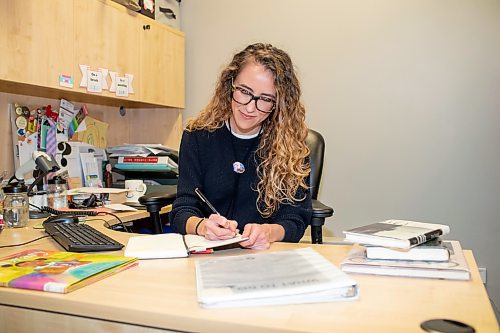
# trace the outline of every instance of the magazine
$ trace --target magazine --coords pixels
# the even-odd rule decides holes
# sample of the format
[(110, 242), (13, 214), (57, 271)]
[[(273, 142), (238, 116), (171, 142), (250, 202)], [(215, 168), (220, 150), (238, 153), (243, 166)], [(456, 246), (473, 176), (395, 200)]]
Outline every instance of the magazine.
[(0, 286), (5, 287), (36, 290), (60, 293), (67, 293), (84, 286), (133, 266), (136, 262), (137, 258), (126, 257), (118, 255), (77, 253), (71, 252), (54, 251), (32, 250), (25, 250), (0, 259)]

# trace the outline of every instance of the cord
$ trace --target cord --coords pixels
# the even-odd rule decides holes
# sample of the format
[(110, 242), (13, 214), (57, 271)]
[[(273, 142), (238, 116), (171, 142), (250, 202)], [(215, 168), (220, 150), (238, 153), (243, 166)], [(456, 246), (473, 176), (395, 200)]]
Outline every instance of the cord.
[(109, 224), (107, 220), (100, 218), (94, 218), (86, 220), (89, 221), (103, 221), (106, 227), (107, 228), (113, 230), (115, 229), (112, 227), (116, 226), (121, 225), (119, 226), (124, 227), (119, 223), (113, 224)]
[(50, 237), (50, 235), (46, 235), (26, 242), (17, 244), (7, 245), (0, 246), (0, 248), (6, 248), (20, 246), (28, 244), (39, 240), (45, 238)]
[(57, 210), (47, 206), (43, 206), (39, 209), (44, 212), (48, 212), (54, 215), (69, 214), (80, 216), (84, 215), (87, 216), (96, 216), (100, 213), (99, 212), (83, 210), (71, 210), (65, 211)]
[[(54, 209), (50, 207), (45, 206), (39, 207), (30, 203), (30, 205), (38, 209), (43, 212), (48, 212), (54, 215), (67, 214), (72, 214), (77, 216), (81, 215), (90, 216), (96, 216), (100, 214), (105, 214), (114, 216), (120, 223), (125, 231), (129, 233), (131, 232), (126, 226), (122, 220), (115, 214), (107, 212), (83, 211), (85, 210), (77, 211), (62, 211)], [(103, 219), (102, 219), (107, 225), (111, 230), (111, 225), (108, 223)]]
[(41, 212), (42, 212), (41, 208), (31, 203), (29, 203), (29, 205), (37, 209)]
[(110, 215), (114, 217), (119, 221), (126, 232), (130, 233), (132, 231), (129, 231), (129, 230), (121, 219), (115, 214), (107, 212), (99, 212), (95, 215), (104, 214)]

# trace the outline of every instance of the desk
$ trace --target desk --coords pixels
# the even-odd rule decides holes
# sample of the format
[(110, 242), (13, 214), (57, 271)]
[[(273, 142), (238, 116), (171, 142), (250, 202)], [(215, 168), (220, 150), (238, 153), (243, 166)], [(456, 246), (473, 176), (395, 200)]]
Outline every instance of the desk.
[[(208, 256), (236, 255), (246, 253), (251, 250), (233, 249), (210, 255), (199, 255), (188, 258), (140, 261), (138, 266), (109, 277), (65, 295), (43, 292), (0, 288), (0, 332), (169, 332), (176, 331), (199, 332), (343, 332), (423, 332), (419, 326), (422, 321), (434, 318), (446, 318), (464, 321), (474, 327), (477, 332), (498, 332), (498, 325), (480, 277), (471, 251), (464, 251), (472, 271), (472, 281), (453, 281), (357, 275), (353, 275), (360, 287), (360, 299), (355, 301), (317, 304), (225, 309), (203, 309), (197, 305), (194, 263), (196, 259)], [(349, 251), (352, 246), (344, 245), (322, 245), (275, 243), (269, 251), (284, 250), (310, 246), (337, 265)], [(45, 233), (41, 230), (35, 230), (29, 227), (21, 229), (6, 229), (0, 236), (0, 245), (31, 240)], [(102, 221), (89, 221), (93, 226), (125, 244), (130, 234), (105, 229)], [(28, 245), (22, 248), (54, 249), (61, 250), (60, 246), (51, 239), (47, 238)], [(21, 250), (21, 248), (0, 249), (1, 256)], [(140, 213), (128, 214), (123, 219), (128, 220), (140, 217)]]

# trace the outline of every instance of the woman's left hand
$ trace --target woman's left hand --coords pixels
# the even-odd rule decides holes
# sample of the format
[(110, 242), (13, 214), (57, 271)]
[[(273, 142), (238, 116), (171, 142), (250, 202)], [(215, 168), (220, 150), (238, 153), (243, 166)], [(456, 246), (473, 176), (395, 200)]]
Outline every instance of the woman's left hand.
[[(273, 234), (279, 234), (284, 235), (284, 229), (280, 225), (274, 224), (258, 224), (253, 223), (245, 225), (242, 235), (242, 237), (248, 237), (248, 240), (242, 242), (239, 244), (243, 247), (257, 250), (261, 250), (268, 249), (273, 241), (281, 240), (284, 236), (278, 237), (273, 236)], [(273, 232), (273, 227), (278, 229)]]

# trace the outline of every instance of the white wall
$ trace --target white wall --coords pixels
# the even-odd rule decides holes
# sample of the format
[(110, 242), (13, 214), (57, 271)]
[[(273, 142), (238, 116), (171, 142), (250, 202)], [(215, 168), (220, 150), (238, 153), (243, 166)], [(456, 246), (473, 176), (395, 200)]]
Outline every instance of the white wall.
[(327, 223), (327, 229), (340, 238), (344, 229), (389, 218), (410, 219), (451, 225), (452, 233), (448, 238), (460, 240), (464, 248), (473, 249), (479, 266), (488, 268), (488, 290), (495, 302), (500, 305), (500, 271), (498, 238), (500, 234), (500, 67), (500, 2), (491, 0), (382, 0), (375, 1), (329, 0), (216, 0), (206, 1), (185, 0), (181, 3), (182, 29), (186, 35), (186, 101), (185, 118), (193, 116), (205, 105), (212, 93), (216, 78), (222, 66), (229, 61), (234, 52), (253, 42), (269, 42), (288, 51), (297, 66), (302, 85), (308, 125), (324, 134), (327, 143), (326, 160), (319, 199), (334, 206), (336, 213)]

